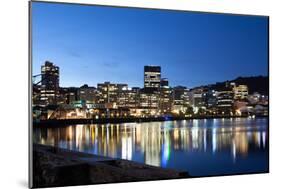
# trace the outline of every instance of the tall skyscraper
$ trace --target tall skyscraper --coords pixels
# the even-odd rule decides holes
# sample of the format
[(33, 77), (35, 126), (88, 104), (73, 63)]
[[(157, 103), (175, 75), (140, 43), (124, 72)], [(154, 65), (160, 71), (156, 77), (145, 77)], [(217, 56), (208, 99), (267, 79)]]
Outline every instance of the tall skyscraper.
[(52, 62), (46, 61), (44, 65), (41, 66), (41, 84), (40, 95), (40, 99), (43, 105), (56, 105), (59, 97), (59, 67), (53, 64)]
[(189, 94), (188, 96), (189, 91), (186, 87), (182, 86), (177, 86), (173, 88), (172, 93), (173, 104), (172, 109), (173, 112), (179, 114), (180, 112), (184, 113), (186, 110), (190, 103)]
[(172, 98), (171, 100), (171, 88), (169, 87), (169, 83), (167, 78), (163, 78), (161, 79), (160, 88), (160, 100), (159, 107), (161, 111), (161, 113), (169, 113), (171, 110), (171, 104), (172, 106), (171, 102)]
[(161, 67), (159, 66), (145, 66), (144, 69), (144, 88), (153, 88), (151, 89), (159, 90), (160, 86), (161, 78)]

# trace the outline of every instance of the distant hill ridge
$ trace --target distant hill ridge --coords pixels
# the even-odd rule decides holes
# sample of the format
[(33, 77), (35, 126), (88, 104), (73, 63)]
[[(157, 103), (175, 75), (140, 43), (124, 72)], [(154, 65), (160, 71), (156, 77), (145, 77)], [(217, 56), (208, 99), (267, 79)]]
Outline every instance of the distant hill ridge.
[(222, 82), (218, 82), (215, 84), (210, 85), (208, 86), (215, 90), (219, 90), (225, 87), (227, 82), (229, 83), (234, 82), (237, 84), (235, 85), (247, 85), (249, 89), (249, 94), (251, 94), (255, 92), (257, 92), (264, 95), (268, 95), (269, 93), (269, 77), (267, 76), (253, 76), (249, 77), (239, 77), (233, 80), (229, 80)]

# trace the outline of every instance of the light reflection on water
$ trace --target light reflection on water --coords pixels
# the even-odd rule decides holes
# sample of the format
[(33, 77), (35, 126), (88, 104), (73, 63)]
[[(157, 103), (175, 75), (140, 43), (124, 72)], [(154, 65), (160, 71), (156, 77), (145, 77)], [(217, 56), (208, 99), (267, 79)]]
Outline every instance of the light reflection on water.
[(76, 125), (59, 128), (37, 128), (34, 132), (34, 138), (35, 142), (47, 145), (57, 146), (68, 149), (117, 158), (132, 160), (151, 165), (171, 168), (188, 171), (192, 176), (201, 176), (250, 172), (263, 172), (268, 170), (268, 135), (267, 131), (268, 123), (268, 118), (258, 119), (236, 118), (238, 119), (214, 119), (192, 120), (140, 123), (106, 124)]

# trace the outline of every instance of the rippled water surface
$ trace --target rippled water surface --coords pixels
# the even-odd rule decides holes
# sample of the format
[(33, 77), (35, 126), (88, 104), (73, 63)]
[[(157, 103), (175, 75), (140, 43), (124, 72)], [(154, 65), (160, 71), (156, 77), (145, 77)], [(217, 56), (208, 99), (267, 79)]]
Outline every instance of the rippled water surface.
[(131, 160), (151, 165), (187, 171), (193, 176), (202, 176), (226, 174), (246, 173), (255, 172), (265, 172), (268, 168), (268, 118), (253, 119), (245, 118), (234, 118), (232, 119), (212, 119), (190, 120), (141, 123), (105, 124), (79, 125), (71, 125), (66, 127), (56, 128), (36, 128), (34, 131), (34, 141), (37, 143), (59, 147), (88, 153)]

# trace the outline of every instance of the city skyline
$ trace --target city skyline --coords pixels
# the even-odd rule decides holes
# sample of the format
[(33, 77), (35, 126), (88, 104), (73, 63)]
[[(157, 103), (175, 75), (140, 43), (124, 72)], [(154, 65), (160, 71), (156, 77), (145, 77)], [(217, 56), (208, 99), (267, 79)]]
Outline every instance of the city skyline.
[(269, 173), (269, 117), (270, 113), (269, 76), (269, 16), (251, 16), (230, 14), (138, 8), (32, 1), (30, 5), (30, 59), (32, 74), (29, 118), (30, 142), (30, 187), (53, 187), (154, 180), (192, 178), (211, 176), (260, 173)]
[[(266, 17), (259, 17), (228, 15), (219, 16), (215, 14), (171, 11), (163, 10), (147, 10), (140, 9), (71, 5), (50, 4), (37, 2), (33, 4), (32, 12), (34, 16), (33, 22), (33, 74), (40, 74), (40, 66), (47, 60), (53, 62), (61, 68), (60, 86), (68, 87), (73, 86), (79, 87), (85, 84), (92, 86), (108, 81), (116, 83), (126, 83), (132, 87), (143, 87), (143, 65), (160, 65), (163, 70), (162, 78), (168, 78), (171, 86), (183, 85), (191, 88), (197, 86), (233, 79), (240, 76), (247, 76), (268, 75), (267, 29), (268, 21)], [(108, 12), (107, 16), (102, 12), (106, 9)]]
[[(76, 88), (80, 88), (86, 85), (90, 87), (95, 87), (96, 89), (98, 85), (101, 84), (107, 83), (116, 84), (125, 84), (129, 87), (127, 88), (135, 88), (133, 87), (141, 88), (145, 88), (145, 82), (144, 77), (145, 77), (143, 73), (143, 79), (142, 77), (143, 83), (139, 86), (132, 86), (128, 84), (129, 82), (130, 81), (126, 81), (122, 83), (121, 83), (114, 81), (106, 80), (99, 83), (94, 84), (96, 85), (91, 85), (88, 83), (84, 83), (79, 86), (73, 86), (75, 85), (67, 86), (62, 86), (59, 82), (59, 87), (66, 88), (72, 88), (72, 87)], [(222, 81), (217, 81), (213, 83), (207, 83), (204, 85), (200, 85), (191, 87), (177, 84), (173, 85), (173, 86), (169, 84), (168, 86), (173, 88), (174, 87), (186, 87), (187, 89), (191, 89), (199, 87), (213, 85), (218, 83), (222, 83), (224, 82), (233, 80), (239, 78), (237, 77), (242, 77), (242, 76), (238, 76), (235, 78), (229, 79)], [(145, 65), (142, 71), (142, 73), (145, 72), (145, 67), (160, 67), (161, 70), (161, 66), (155, 65)], [(61, 71), (61, 67), (52, 62), (48, 61), (45, 61), (44, 64), (41, 65), (41, 69), (42, 67), (47, 62), (54, 64), (54, 66), (57, 66)], [(39, 76), (41, 77), (41, 79), (37, 80), (41, 82), (43, 79), (42, 80), (42, 70), (41, 73), (36, 74), (34, 78), (34, 79)], [(160, 77), (160, 80), (167, 80), (170, 84), (170, 82), (169, 78), (164, 77)], [(261, 76), (263, 77), (267, 77), (269, 76), (259, 75), (257, 76), (244, 76), (243, 77), (247, 78), (248, 77), (257, 77)], [(162, 76), (164, 76), (163, 72), (162, 71)], [(61, 80), (61, 77), (59, 77), (59, 80)], [(36, 83), (36, 80), (33, 81)], [(161, 74), (161, 71), (160, 72)]]

